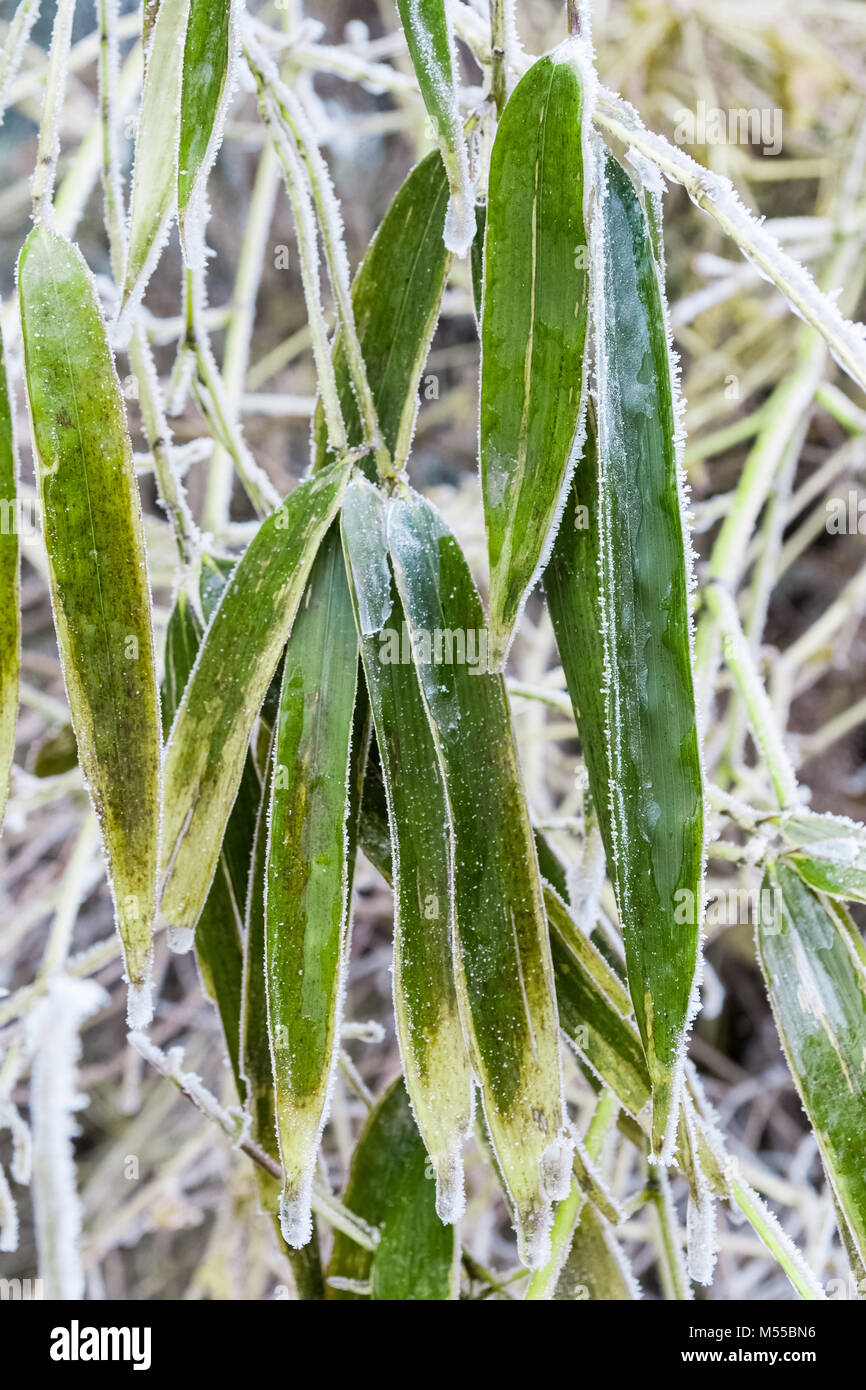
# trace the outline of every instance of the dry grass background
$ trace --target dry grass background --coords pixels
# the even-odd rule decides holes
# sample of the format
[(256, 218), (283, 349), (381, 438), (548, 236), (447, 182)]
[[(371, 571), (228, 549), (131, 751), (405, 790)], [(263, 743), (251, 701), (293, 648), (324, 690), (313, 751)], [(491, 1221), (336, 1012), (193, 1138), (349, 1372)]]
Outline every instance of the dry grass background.
[[(616, 0), (596, 7), (595, 36), (602, 79), (634, 102), (648, 126), (673, 137), (682, 108), (755, 108), (781, 111), (783, 144), (777, 157), (751, 145), (691, 145), (693, 156), (731, 178), (751, 208), (776, 220), (787, 244), (820, 276), (833, 246), (839, 199), (866, 96), (866, 6), (841, 0), (753, 0), (723, 4)], [(125, 1045), (124, 995), (117, 958), (96, 972), (112, 1002), (85, 1025), (81, 1084), (88, 1097), (77, 1147), (89, 1296), (127, 1299), (292, 1297), (291, 1277), (267, 1221), (256, 1214), (255, 1184), (248, 1163)], [(0, 852), (0, 986), (0, 1046), (14, 1040), (52, 921), (58, 912), (74, 911), (74, 954), (111, 936), (111, 908), (97, 850), (72, 858), (90, 810), (76, 770), (45, 776), (65, 724), (63, 689), (38, 541), (23, 545), (24, 681), (15, 781)], [(801, 330), (771, 286), (762, 282), (678, 188), (666, 201), (668, 283), (688, 411), (690, 477), (701, 552), (712, 538), (716, 503), (738, 479), (748, 442), (708, 453), (701, 443), (751, 417), (795, 364)], [(729, 1140), (824, 1279), (844, 1278), (818, 1156), (778, 1046), (747, 925), (711, 931), (712, 981), (691, 1048)], [(436, 379), (421, 404), (412, 470), (415, 483), (434, 492), (482, 581), (483, 529), (476, 481), (477, 345), (466, 268), (457, 267), (425, 376)], [(307, 461), (308, 421), (282, 414), (279, 398), (312, 396), (314, 385), (288, 202), (280, 191), (267, 239), (247, 389), (268, 395), (243, 416), (247, 442), (282, 492), (299, 476)], [(330, 74), (302, 77), (316, 97), (354, 264), (423, 142), (421, 103), (364, 91)], [(376, 1019), (388, 1029), (383, 1043), (347, 1043), (357, 1076), (342, 1075), (325, 1146), (330, 1179), (339, 1188), (366, 1107), (364, 1099), (399, 1069), (390, 1008), (390, 895), (373, 869), (362, 862), (357, 883), (348, 1019)], [(811, 683), (793, 705), (793, 732), (816, 809), (866, 814), (866, 724), (855, 727), (810, 757), (816, 734), (863, 695), (866, 654), (863, 626), (855, 613), (838, 633)], [(262, 135), (251, 96), (238, 95), (211, 188), (209, 296), (218, 357)], [(515, 714), (530, 802), (567, 854), (577, 849), (568, 823), (580, 811), (571, 717), (518, 697)], [(798, 637), (865, 562), (863, 537), (828, 535), (822, 525), (786, 571), (773, 595), (766, 632), (767, 655)], [(34, 33), (22, 78), (31, 80), (0, 133), (0, 293), (8, 305), (17, 253), (26, 231), (46, 31), (44, 20)], [(193, 958), (170, 956), (161, 941), (155, 958), (161, 996), (153, 1037), (161, 1046), (179, 1044), (213, 1090), (230, 1095), (215, 1011), (202, 995)], [(712, 1298), (786, 1298), (793, 1293), (747, 1227), (726, 1225)], [(330, 0), (314, 7), (331, 43), (364, 43), (361, 21), (380, 55), (408, 74), (392, 0)], [(832, 489), (844, 496), (866, 461), (865, 418), (846, 430), (820, 400), (811, 413), (797, 466), (795, 488), (850, 438), (847, 467)], [(478, 1159), (472, 1166), (466, 1243), (480, 1261), (507, 1269), (515, 1257), (489, 1172)], [(561, 688), (552, 634), (540, 601), (531, 602), (509, 672), (527, 685)], [(181, 260), (174, 240), (149, 291), (163, 376), (172, 370)], [(76, 151), (93, 118), (96, 77), (93, 61), (73, 73), (59, 180), (75, 176)], [(143, 473), (158, 621), (164, 630), (171, 597), (172, 542)], [(533, 0), (518, 5), (519, 32), (527, 50), (539, 52), (563, 36), (563, 16), (552, 0)], [(644, 1208), (625, 1229), (625, 1242), (648, 1296), (661, 1294), (653, 1235)], [(84, 201), (77, 237), (97, 274), (109, 268), (97, 181)], [(0, 1257), (2, 1276), (35, 1274), (35, 1254), (26, 1191), (19, 1188), (23, 1235), (18, 1253)], [(208, 433), (194, 403), (172, 424), (181, 443)], [(33, 487), (26, 417), (18, 392), (18, 428), (24, 484)], [(186, 478), (194, 511), (202, 500), (206, 463), (193, 463)], [(587, 1091), (574, 1072), (569, 1097), (581, 1111)], [(238, 528), (250, 516), (239, 488), (232, 506)], [(481, 76), (464, 49), (464, 81), (477, 86)], [(91, 8), (81, 6), (75, 38), (92, 28)], [(633, 1178), (624, 1159), (616, 1179), (627, 1194)], [(288, 270), (276, 268), (282, 246), (290, 248)], [(12, 1098), (27, 1106), (26, 1080)], [(826, 380), (849, 390), (831, 366)], [(2, 1134), (0, 1162), (8, 1159), (8, 1134)]]

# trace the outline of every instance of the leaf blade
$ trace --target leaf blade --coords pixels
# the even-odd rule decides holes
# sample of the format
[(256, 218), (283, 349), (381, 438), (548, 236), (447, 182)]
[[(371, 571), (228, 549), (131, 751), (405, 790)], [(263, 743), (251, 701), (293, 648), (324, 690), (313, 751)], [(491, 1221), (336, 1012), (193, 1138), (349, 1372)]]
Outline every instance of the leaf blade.
[(3, 344), (0, 337), (0, 514), (2, 521), (0, 528), (0, 828), (3, 822), (14, 753), (18, 706), (18, 685), (20, 661), (20, 603), (17, 478), (17, 466), (14, 442), (11, 405), (6, 372)]
[(19, 262), (19, 286), (27, 383), (55, 623), (80, 762), (102, 831), (128, 976), (132, 988), (143, 991), (148, 975), (155, 901), (160, 775), (159, 705), (142, 519), (120, 387), (92, 281), (79, 251), (58, 234), (38, 225), (27, 238)]
[(484, 253), (480, 430), (481, 472), (490, 567), (491, 630), (496, 661), (504, 660), (526, 596), (543, 566), (580, 426), (585, 394), (583, 365), (588, 301), (584, 213), (584, 100), (581, 80), (571, 62), (550, 55), (537, 61), (517, 86), (503, 112), (492, 151)]

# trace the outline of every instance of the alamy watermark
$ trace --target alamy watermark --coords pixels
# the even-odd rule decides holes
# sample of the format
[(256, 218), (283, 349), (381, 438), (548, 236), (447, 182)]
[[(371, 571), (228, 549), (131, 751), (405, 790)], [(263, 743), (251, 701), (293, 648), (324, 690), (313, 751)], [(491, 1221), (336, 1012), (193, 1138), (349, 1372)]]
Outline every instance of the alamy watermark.
[(779, 108), (728, 108), (708, 107), (706, 101), (702, 99), (697, 102), (695, 109), (679, 108), (674, 115), (675, 123), (674, 139), (677, 144), (702, 146), (721, 145), (750, 145), (761, 146), (763, 155), (776, 156), (782, 151), (783, 110)]
[(379, 634), (379, 660), (382, 665), (461, 666), (466, 667), (470, 675), (489, 674), (495, 668), (490, 665), (488, 630), (484, 627), (476, 629), (415, 629), (410, 631), (408, 624), (403, 622), (401, 630), (385, 627)]

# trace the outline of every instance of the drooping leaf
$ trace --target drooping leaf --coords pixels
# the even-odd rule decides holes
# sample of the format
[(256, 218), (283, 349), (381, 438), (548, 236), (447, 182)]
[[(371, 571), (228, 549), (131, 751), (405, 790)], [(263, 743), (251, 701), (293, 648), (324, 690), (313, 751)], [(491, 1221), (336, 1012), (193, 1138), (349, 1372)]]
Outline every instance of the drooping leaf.
[(863, 1162), (863, 1137), (866, 1132), (866, 965), (846, 923), (838, 919), (835, 905), (808, 886), (794, 869), (779, 861), (768, 869), (763, 882), (773, 909), (761, 913), (757, 929), (759, 954), (776, 1023), (791, 1073), (815, 1134), (829, 1182), (848, 1226), (848, 1233), (861, 1261), (866, 1257), (866, 1169)]
[(628, 174), (611, 156), (604, 156), (603, 196), (593, 221), (594, 319), (597, 387), (596, 451), (589, 439), (546, 581), (577, 717), (590, 781), (622, 921), (631, 996), (652, 1079), (654, 1096), (653, 1139), (656, 1154), (667, 1151), (674, 1132), (685, 1025), (691, 1005), (697, 957), (702, 868), (703, 801), (690, 650), (688, 561), (678, 476), (674, 390), (662, 288), (643, 211)]
[(321, 545), (286, 649), (272, 770), (265, 900), (265, 941), (268, 1018), (276, 1088), (277, 1123), (284, 1174), (280, 1211), (283, 1233), (290, 1246), (301, 1247), (310, 1239), (312, 1178), (340, 1048), (340, 1023), (350, 929), (350, 792), (352, 765), (352, 734), (358, 674), (358, 644), (339, 531), (334, 525)]
[[(205, 990), (217, 1007), (240, 1100), (244, 1099), (244, 1086), (239, 1067), (242, 956), (240, 931), (255, 821), (255, 804), (250, 808), (247, 781), (248, 771), (245, 767), (241, 790), (232, 809), (218, 866), (197, 924), (195, 950)], [(164, 732), (167, 736), (195, 662), (201, 639), (202, 628), (187, 594), (182, 589), (178, 594), (167, 626), (162, 706)], [(255, 770), (250, 769), (257, 785)]]
[(27, 237), (19, 262), (19, 287), (27, 385), (34, 439), (40, 500), (57, 636), (81, 766), (101, 827), (128, 978), (137, 991), (147, 982), (154, 912), (159, 827), (160, 719), (143, 529), (121, 391), (93, 283), (80, 253), (58, 234), (40, 224)]
[(185, 238), (185, 218), (188, 209), (196, 206), (221, 139), (228, 84), (232, 40), (235, 23), (233, 0), (190, 0), (183, 55), (177, 181), (177, 203), (181, 235)]
[(522, 1259), (533, 1266), (546, 1255), (551, 1197), (559, 1193), (569, 1170), (561, 1087), (557, 1014), (545, 913), (532, 832), (519, 774), (503, 677), (488, 669), (488, 632), (483, 609), (461, 549), (434, 507), (416, 493), (393, 499), (388, 516), (388, 535), (397, 587), (408, 625), (412, 651), (439, 756), (451, 816), (458, 999), (496, 1155), (511, 1196)]
[(238, 790), (252, 728), (289, 633), (318, 547), (339, 505), (345, 481), (345, 471), (335, 466), (298, 485), (277, 511), (263, 522), (231, 577), (206, 633), (169, 738), (164, 769), (163, 855), (164, 886), (160, 909), (165, 922), (182, 932), (193, 930), (213, 877), (228, 816)]
[(177, 206), (181, 97), (184, 67), (184, 45), (191, 0), (161, 0), (153, 22), (136, 136), (127, 255), (121, 309), (140, 297), (155, 267), (165, 241), (168, 228)]
[(639, 1296), (634, 1276), (610, 1226), (591, 1203), (586, 1201), (583, 1205), (566, 1258), (553, 1295), (555, 1301), (593, 1300), (598, 1301), (629, 1301)]
[(394, 872), (394, 1005), (405, 1080), (416, 1119), (436, 1173), (437, 1209), (443, 1220), (454, 1221), (463, 1211), (462, 1145), (471, 1126), (473, 1085), (458, 1007), (451, 939), (452, 907), (449, 812), (437, 754), (409, 645), (408, 630), (392, 577), (385, 533), (385, 499), (375, 487), (360, 479), (348, 487), (342, 511), (342, 531), (387, 800)]
[(381, 1232), (376, 1254), (370, 1254), (337, 1230), (327, 1276), (327, 1299), (352, 1300), (366, 1296), (349, 1288), (334, 1287), (332, 1280), (370, 1286), (369, 1298), (393, 1301), (447, 1301), (457, 1298), (459, 1283), (459, 1244), (456, 1226), (443, 1225), (435, 1210), (435, 1184), (427, 1170), (428, 1158), (414, 1119), (403, 1082), (398, 1077), (374, 1108), (355, 1149), (350, 1175), (343, 1202), (351, 1211)]
[[(267, 867), (268, 814), (271, 800), (271, 770), (269, 766), (262, 794), (256, 826), (245, 918), (243, 953), (243, 982), (241, 1012), (241, 1066), (246, 1092), (246, 1106), (250, 1119), (250, 1135), (273, 1160), (280, 1162), (276, 1117), (276, 1091), (271, 1053), (266, 976), (265, 943), (265, 890)], [(261, 1210), (277, 1215), (279, 1208), (281, 1181), (259, 1167), (256, 1172)]]
[(18, 685), (20, 650), (19, 560), (16, 461), (14, 445), (11, 404), (8, 389), (2, 340), (0, 338), (0, 827), (2, 825), (14, 752), (18, 705)]
[(534, 64), (516, 87), (499, 123), (491, 160), (484, 254), (480, 428), (481, 473), (490, 566), (490, 619), (494, 661), (503, 661), (526, 595), (544, 564), (578, 433), (584, 396), (584, 360), (588, 298), (584, 212), (583, 90), (580, 75), (571, 58), (576, 46), (570, 43)]
[(443, 231), (445, 243), (457, 256), (464, 256), (469, 249), (475, 229), (474, 195), (469, 170), (468, 155), (457, 98), (453, 38), (445, 0), (397, 0), (402, 25), (421, 92), (447, 174), (450, 191), (450, 201)]
[[(441, 238), (449, 188), (441, 161), (435, 151), (413, 169), (393, 200), (355, 276), (352, 291), (354, 317), (383, 440), (399, 468), (408, 456), (417, 410), (417, 386), (437, 320), (450, 260)], [(347, 426), (349, 444), (355, 448), (363, 442), (364, 432), (339, 331), (334, 344), (334, 367), (342, 414)], [(313, 427), (314, 467), (319, 468), (327, 461), (327, 436), (322, 405), (318, 404)]]

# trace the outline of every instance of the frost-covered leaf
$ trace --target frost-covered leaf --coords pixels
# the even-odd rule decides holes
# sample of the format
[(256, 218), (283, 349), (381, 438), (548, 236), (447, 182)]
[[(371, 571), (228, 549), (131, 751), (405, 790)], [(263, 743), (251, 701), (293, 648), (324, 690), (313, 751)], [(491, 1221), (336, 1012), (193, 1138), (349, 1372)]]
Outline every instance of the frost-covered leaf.
[(407, 1088), (437, 1179), (437, 1209), (443, 1220), (455, 1221), (463, 1209), (462, 1145), (471, 1126), (473, 1085), (458, 1007), (452, 949), (452, 896), (449, 812), (437, 754), (415, 668), (408, 650), (408, 631), (392, 577), (385, 533), (385, 498), (361, 478), (348, 487), (342, 511), (342, 531), (352, 585), (362, 653), (387, 798), (394, 873), (394, 999), (397, 1030)]
[(591, 1300), (596, 1301), (629, 1301), (640, 1297), (640, 1290), (629, 1263), (610, 1226), (589, 1201), (584, 1203), (565, 1261), (552, 1298), (557, 1301)]
[(784, 842), (792, 848), (785, 857), (795, 863), (800, 874), (812, 887), (838, 898), (866, 902), (866, 826), (841, 817), (826, 815), (804, 814), (785, 818), (781, 825)]
[(164, 767), (163, 860), (164, 885), (160, 909), (164, 921), (181, 932), (193, 930), (214, 874), (227, 819), (239, 787), (252, 728), (289, 633), (319, 544), (337, 510), (345, 482), (345, 471), (335, 466), (298, 485), (281, 507), (263, 522), (234, 571), (207, 630), (169, 738)]
[[(435, 151), (413, 169), (395, 196), (355, 276), (351, 292), (354, 317), (382, 437), (398, 468), (403, 466), (408, 455), (418, 407), (417, 394), (419, 380), (435, 327), (450, 260), (441, 238), (449, 189), (441, 161)], [(341, 336), (338, 331), (333, 349), (335, 378), (350, 446), (356, 447), (363, 442), (364, 432)], [(313, 429), (313, 454), (316, 468), (327, 460), (327, 434), (321, 400), (317, 407)]]
[(772, 910), (762, 912), (756, 931), (760, 958), (775, 1019), (790, 1070), (813, 1129), (829, 1181), (848, 1226), (848, 1232), (861, 1261), (866, 1257), (866, 1169), (863, 1162), (863, 1137), (866, 1132), (866, 965), (856, 929), (838, 913), (835, 905), (815, 892), (794, 869), (780, 862), (769, 868), (762, 883)]
[(358, 669), (358, 644), (339, 531), (334, 525), (320, 547), (287, 645), (272, 765), (265, 898), (265, 940), (268, 1016), (276, 1089), (277, 1123), (284, 1174), (280, 1213), (284, 1239), (296, 1248), (310, 1240), (312, 1179), (339, 1052), (340, 1021), (350, 932), (350, 850), (355, 843), (349, 827), (353, 729)]
[(678, 472), (675, 388), (660, 275), (640, 201), (625, 170), (605, 153), (599, 203), (592, 230), (593, 318), (597, 381), (596, 450), (588, 438), (545, 583), (580, 733), (623, 926), (630, 992), (654, 1087), (653, 1145), (657, 1154), (669, 1151), (676, 1120), (684, 1031), (693, 999), (702, 893), (703, 800), (690, 649), (688, 556)]
[[(268, 817), (271, 798), (270, 767), (262, 791), (256, 824), (245, 916), (241, 1018), (241, 1068), (246, 1093), (245, 1104), (250, 1121), (250, 1135), (275, 1162), (280, 1162), (276, 1120), (276, 1093), (269, 1031), (265, 955), (265, 889), (267, 866)], [(279, 1179), (259, 1168), (256, 1173), (260, 1204), (263, 1211), (277, 1215), (282, 1184)]]
[(458, 995), (473, 1066), (480, 1083), (487, 1122), (516, 1217), (521, 1257), (533, 1267), (546, 1257), (551, 1197), (559, 1194), (570, 1169), (568, 1146), (564, 1142), (557, 1011), (543, 900), (531, 827), (520, 779), (503, 677), (488, 668), (488, 631), (483, 609), (462, 551), (435, 508), (416, 493), (393, 499), (388, 516), (388, 535), (397, 586), (409, 629), (412, 652), (438, 750), (451, 817)]
[(153, 24), (137, 129), (132, 186), (127, 258), (121, 308), (140, 298), (164, 246), (168, 228), (177, 206), (181, 97), (184, 62), (184, 45), (191, 0), (160, 0), (159, 9)]
[[(189, 0), (183, 59), (177, 176), (177, 206), (181, 234), (189, 255), (187, 219), (188, 214), (195, 220), (204, 216), (201, 204), (206, 180), (219, 146), (230, 90), (230, 67), (236, 32), (235, 0)], [(201, 247), (192, 246), (193, 255), (199, 254)]]
[(457, 99), (453, 37), (445, 0), (397, 0), (402, 25), (422, 95), (448, 178), (450, 198), (444, 229), (445, 244), (458, 256), (466, 256), (475, 231), (474, 193), (470, 177), (467, 148)]
[(491, 158), (484, 255), (480, 429), (481, 472), (490, 567), (491, 634), (496, 662), (504, 659), (525, 598), (544, 563), (580, 425), (584, 393), (584, 353), (588, 309), (587, 234), (584, 217), (584, 93), (582, 79), (570, 55), (579, 51), (573, 43), (534, 63), (510, 97), (499, 124)]
[(19, 562), (16, 465), (11, 406), (2, 341), (0, 339), (0, 827), (2, 824), (14, 752), (18, 705), (18, 685), (20, 650)]
[[(256, 815), (256, 796), (260, 795), (257, 776), (248, 756), (240, 791), (231, 812), (217, 869), (196, 928), (195, 949), (204, 987), (218, 1009), (231, 1065), (241, 1100), (244, 1092), (239, 1069), (239, 1044), (242, 959), (240, 932)], [(162, 708), (164, 730), (168, 733), (193, 667), (201, 640), (202, 628), (186, 592), (179, 592), (167, 626)]]
[(433, 1174), (401, 1078), (397, 1079), (374, 1108), (356, 1147), (343, 1204), (366, 1223), (379, 1229), (381, 1235), (375, 1254), (369, 1253), (337, 1230), (331, 1260), (327, 1270), (327, 1299), (351, 1301), (363, 1296), (338, 1285), (347, 1281), (362, 1285), (369, 1282), (372, 1299), (394, 1301), (447, 1301), (457, 1298), (459, 1283), (459, 1244), (457, 1227), (442, 1224), (436, 1212)]
[(80, 253), (58, 234), (38, 225), (29, 235), (19, 260), (19, 287), (27, 387), (33, 431), (45, 545), (48, 554), (55, 627), (81, 766), (101, 827), (129, 983), (138, 991), (144, 988), (148, 976), (155, 902), (159, 825), (160, 729), (150, 601), (141, 513), (121, 391), (92, 280)]

